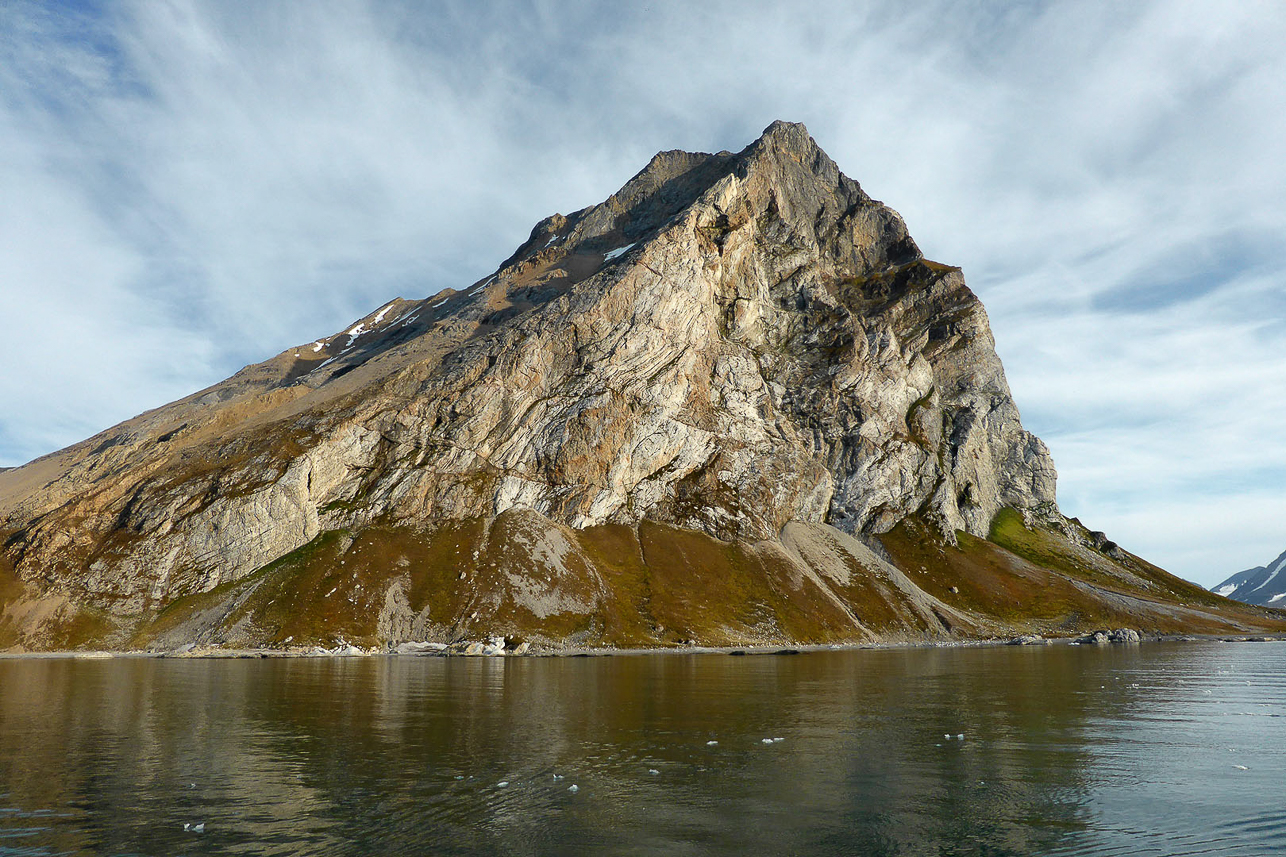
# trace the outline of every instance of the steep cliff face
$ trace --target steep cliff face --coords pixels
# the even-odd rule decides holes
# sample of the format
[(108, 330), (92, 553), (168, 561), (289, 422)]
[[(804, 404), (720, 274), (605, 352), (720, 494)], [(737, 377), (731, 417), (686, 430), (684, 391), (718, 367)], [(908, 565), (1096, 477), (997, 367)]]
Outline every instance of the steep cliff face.
[[(414, 542), (369, 582), (367, 613), (447, 635), (501, 621), (505, 603), (527, 605), (504, 622), (539, 626), (558, 637), (549, 616), (588, 616), (602, 638), (604, 604), (631, 611), (604, 569), (627, 560), (587, 545), (584, 534), (627, 528), (642, 569), (658, 570), (665, 549), (690, 537), (781, 553), (785, 576), (842, 617), (824, 634), (802, 619), (795, 632), (782, 631), (781, 610), (821, 615), (787, 596), (710, 595), (769, 605), (775, 637), (875, 637), (825, 577), (849, 566), (901, 573), (861, 544), (913, 523), (955, 550), (958, 535), (986, 539), (1001, 509), (1015, 509), (1027, 526), (1070, 529), (1055, 508), (1055, 470), (1044, 444), (1023, 429), (994, 348), (985, 312), (957, 269), (923, 259), (900, 217), (843, 175), (800, 126), (777, 122), (740, 154), (663, 153), (600, 206), (547, 218), (495, 273), (459, 293), (450, 289), (421, 302), (395, 300), (336, 336), (289, 350), (212, 388), (0, 477), (0, 511), (12, 596), (5, 615), (12, 634), (30, 644), (53, 638), (39, 629), (81, 624), (87, 637), (125, 639), (186, 598), (233, 590), (271, 564), (339, 532), (349, 540), (377, 532)], [(492, 548), (492, 524), (530, 515), (509, 582), (468, 577)], [(932, 632), (981, 626), (907, 583), (883, 599), (929, 621)], [(788, 549), (790, 526), (820, 526), (850, 547), (819, 565)], [(398, 612), (414, 579), (412, 555), (448, 570), (419, 593), (442, 608), (414, 620)], [(444, 533), (481, 526), (469, 552), (442, 554)], [(460, 602), (458, 617), (440, 606)], [(558, 575), (575, 580), (559, 592)]]

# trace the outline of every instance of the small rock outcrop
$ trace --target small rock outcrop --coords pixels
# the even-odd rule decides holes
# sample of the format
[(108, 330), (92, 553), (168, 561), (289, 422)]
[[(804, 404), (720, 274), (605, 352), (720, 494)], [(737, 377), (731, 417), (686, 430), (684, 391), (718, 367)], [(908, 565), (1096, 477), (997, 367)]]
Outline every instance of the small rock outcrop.
[(1085, 645), (1105, 645), (1115, 643), (1141, 643), (1142, 637), (1137, 630), (1125, 628), (1111, 630), (1098, 630), (1077, 639), (1073, 643)]

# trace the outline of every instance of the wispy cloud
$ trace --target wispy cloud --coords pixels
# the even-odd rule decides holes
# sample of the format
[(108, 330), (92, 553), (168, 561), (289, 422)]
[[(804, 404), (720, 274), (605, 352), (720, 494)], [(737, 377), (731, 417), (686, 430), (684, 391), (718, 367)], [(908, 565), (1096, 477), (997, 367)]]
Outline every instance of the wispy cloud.
[(1286, 129), (1286, 10), (1277, 3), (930, 3), (816, 4), (803, 11), (756, 3), (526, 4), (328, 2), (256, 5), (175, 1), (63, 8), (21, 2), (0, 8), (0, 274), (6, 318), (0, 391), (0, 463), (15, 464), (226, 376), (242, 365), (338, 328), (395, 294), (417, 297), (474, 280), (507, 255), (539, 217), (594, 203), (614, 190), (660, 148), (738, 149), (775, 117), (803, 121), (843, 169), (902, 212), (928, 255), (961, 266), (990, 311), (1000, 351), (1027, 424), (1053, 446), (1065, 509), (1163, 566), (1205, 582), (1276, 556), (1284, 546), (1286, 339), (1286, 161), (1279, 156)]

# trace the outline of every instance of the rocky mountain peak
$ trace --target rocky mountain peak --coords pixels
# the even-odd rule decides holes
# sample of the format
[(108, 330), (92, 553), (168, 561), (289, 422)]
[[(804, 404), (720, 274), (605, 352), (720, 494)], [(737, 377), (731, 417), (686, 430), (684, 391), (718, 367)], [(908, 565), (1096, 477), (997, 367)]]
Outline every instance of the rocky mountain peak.
[[(272, 465), (283, 475), (320, 457), (339, 438), (365, 437), (349, 477), (296, 498), (295, 542), (331, 522), (341, 504), (350, 519), (492, 516), (520, 504), (576, 527), (651, 517), (727, 539), (774, 536), (789, 520), (826, 521), (853, 533), (884, 531), (909, 514), (926, 511), (949, 537), (957, 529), (982, 535), (1002, 505), (1028, 510), (1054, 503), (1054, 470), (1043, 444), (1021, 429), (981, 306), (955, 268), (925, 261), (897, 213), (869, 197), (826, 156), (800, 124), (776, 122), (740, 154), (663, 152), (599, 206), (545, 219), (497, 272), (468, 288), (415, 303), (395, 301), (332, 338), (305, 345), (159, 414), (88, 456), (98, 462), (127, 435), (145, 458), (164, 449), (148, 441), (207, 422), (226, 423), (226, 404), (255, 398), (254, 416), (210, 441), (261, 446), (281, 434), (306, 436), (295, 458)], [(177, 484), (199, 495), (216, 474), (221, 483), (260, 484), (263, 462), (252, 456), (243, 474), (222, 466)], [(122, 508), (127, 528), (163, 483), (138, 479), (107, 506)], [(248, 568), (268, 557), (254, 550), (243, 561)], [(69, 497), (79, 490), (76, 476), (59, 493)]]
[(821, 187), (839, 189), (843, 181), (855, 189), (857, 185), (842, 174), (833, 160), (817, 145), (803, 124), (777, 120), (766, 128), (761, 137), (743, 151), (743, 178), (758, 170), (767, 170), (769, 174), (781, 179), (793, 173), (799, 175), (811, 174)]
[(789, 525), (823, 526), (869, 540), (913, 518), (953, 545), (959, 532), (986, 538), (1000, 510), (1011, 507), (1026, 521), (1057, 521), (1054, 466), (1043, 443), (1022, 428), (982, 307), (957, 268), (924, 259), (900, 216), (842, 173), (799, 124), (776, 122), (740, 153), (663, 152), (598, 206), (544, 218), (500, 268), (473, 284), (419, 301), (393, 300), (339, 333), (285, 351), (214, 386), (0, 477), (0, 528), (12, 573), (119, 616), (137, 616), (182, 597), (236, 582), (329, 533), (407, 526), (433, 532), (522, 514), (566, 534), (606, 527), (668, 526), (735, 544), (779, 544)]

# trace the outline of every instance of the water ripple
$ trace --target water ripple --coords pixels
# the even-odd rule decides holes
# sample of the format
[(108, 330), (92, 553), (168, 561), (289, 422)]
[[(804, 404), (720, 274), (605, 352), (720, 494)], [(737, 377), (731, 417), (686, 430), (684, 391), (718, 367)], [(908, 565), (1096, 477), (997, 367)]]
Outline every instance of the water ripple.
[(714, 854), (779, 853), (899, 855), (1256, 855), (1286, 851), (1286, 815), (1278, 798), (1286, 764), (1286, 645), (1196, 644), (1184, 646), (835, 652), (789, 658), (700, 656), (492, 661), (376, 659), (340, 664), (317, 661), (3, 661), (0, 676), (0, 857), (81, 853), (338, 854)]

